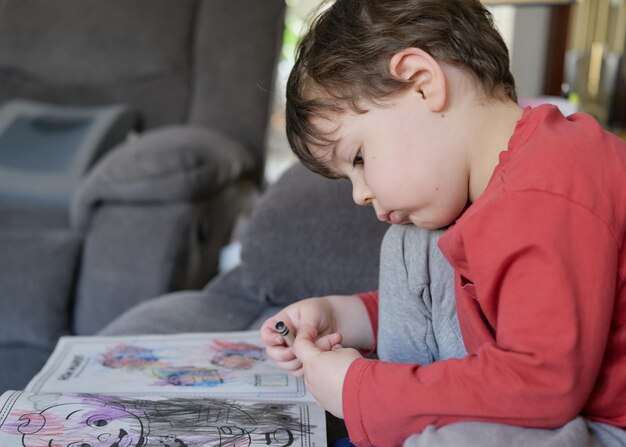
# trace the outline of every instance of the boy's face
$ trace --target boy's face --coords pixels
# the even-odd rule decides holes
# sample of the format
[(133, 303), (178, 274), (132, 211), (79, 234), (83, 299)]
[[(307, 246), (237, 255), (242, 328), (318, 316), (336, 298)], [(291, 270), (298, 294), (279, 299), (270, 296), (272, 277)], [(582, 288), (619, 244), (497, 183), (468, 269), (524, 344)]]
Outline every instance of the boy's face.
[(328, 154), (329, 148), (312, 148), (313, 154), (324, 160), (328, 160), (327, 165), (332, 171), (352, 181), (354, 201), (360, 205), (372, 205), (379, 219), (397, 224), (410, 222), (419, 227), (431, 229), (443, 227), (451, 223), (461, 214), (468, 202), (468, 160), (462, 144), (454, 141), (454, 132), (441, 114), (432, 112), (416, 91), (406, 91), (393, 98), (390, 103), (383, 106), (366, 104), (367, 113), (344, 112), (326, 120), (319, 119), (313, 123), (339, 141)]

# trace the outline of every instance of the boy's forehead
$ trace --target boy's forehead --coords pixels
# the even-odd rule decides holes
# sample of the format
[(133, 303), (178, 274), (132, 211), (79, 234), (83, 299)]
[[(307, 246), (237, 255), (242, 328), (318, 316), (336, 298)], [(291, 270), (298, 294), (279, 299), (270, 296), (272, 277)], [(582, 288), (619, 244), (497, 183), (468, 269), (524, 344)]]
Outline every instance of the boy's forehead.
[(318, 141), (311, 144), (310, 149), (312, 153), (321, 161), (328, 163), (335, 159), (337, 150), (343, 141), (342, 126), (341, 120), (337, 114), (333, 117), (316, 117), (311, 120), (311, 124), (321, 137), (316, 140)]
[(322, 136), (330, 140), (335, 140), (340, 138), (341, 124), (341, 114), (336, 112), (329, 112), (322, 114), (317, 114), (311, 118), (311, 124), (318, 132)]
[(343, 150), (345, 145), (350, 144), (351, 138), (355, 131), (354, 119), (359, 117), (363, 113), (358, 113), (347, 107), (339, 109), (331, 110), (319, 110), (308, 119), (308, 126), (310, 131), (307, 146), (309, 154), (312, 155), (316, 162), (322, 170), (324, 176), (332, 178), (344, 178), (338, 167)]

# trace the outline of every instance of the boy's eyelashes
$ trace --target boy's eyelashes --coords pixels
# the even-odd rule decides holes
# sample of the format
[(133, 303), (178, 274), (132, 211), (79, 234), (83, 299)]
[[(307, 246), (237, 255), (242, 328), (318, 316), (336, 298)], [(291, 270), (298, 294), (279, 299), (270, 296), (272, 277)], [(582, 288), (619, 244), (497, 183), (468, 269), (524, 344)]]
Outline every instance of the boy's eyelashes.
[(354, 169), (358, 166), (363, 164), (364, 161), (362, 155), (362, 150), (360, 149), (359, 148), (352, 161), (353, 170)]

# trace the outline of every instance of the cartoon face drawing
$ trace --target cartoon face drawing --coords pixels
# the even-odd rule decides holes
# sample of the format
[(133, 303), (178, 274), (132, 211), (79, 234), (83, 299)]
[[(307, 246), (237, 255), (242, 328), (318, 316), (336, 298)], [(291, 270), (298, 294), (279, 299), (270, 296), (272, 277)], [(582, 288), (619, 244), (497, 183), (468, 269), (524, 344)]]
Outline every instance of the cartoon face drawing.
[(37, 413), (31, 413), (23, 414), (18, 420), (23, 423), (18, 427), (18, 432), (22, 434), (22, 446), (27, 447), (141, 447), (146, 445), (146, 435), (143, 422), (137, 415), (128, 411), (121, 405), (94, 400), (86, 398), (79, 402), (53, 405)]
[[(315, 426), (304, 427), (298, 416), (298, 404), (255, 401), (241, 402), (219, 399), (190, 398), (143, 399), (91, 394), (49, 394), (31, 395), (29, 410), (13, 409), (8, 421), (0, 430), (20, 438), (22, 447), (204, 447), (211, 446), (234, 447), (287, 447), (295, 444)], [(19, 445), (14, 441), (10, 446)]]

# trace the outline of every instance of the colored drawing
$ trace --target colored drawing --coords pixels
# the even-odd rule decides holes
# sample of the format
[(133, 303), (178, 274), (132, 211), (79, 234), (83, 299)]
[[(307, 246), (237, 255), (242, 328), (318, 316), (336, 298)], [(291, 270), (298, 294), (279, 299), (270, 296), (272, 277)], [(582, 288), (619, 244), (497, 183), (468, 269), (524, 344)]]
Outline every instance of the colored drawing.
[(158, 384), (166, 385), (182, 386), (205, 387), (209, 387), (216, 386), (224, 382), (224, 380), (216, 369), (207, 369), (190, 367), (181, 369), (179, 368), (161, 368), (153, 370), (153, 373), (161, 377), (163, 381)]
[[(0, 424), (0, 445), (20, 445), (24, 447), (47, 447), (51, 446), (88, 447), (199, 447), (204, 446), (229, 447), (268, 446), (273, 447), (310, 446), (310, 437), (316, 426), (309, 421), (309, 408), (308, 404), (253, 401), (239, 401), (220, 399), (199, 399), (177, 398), (155, 400), (117, 397), (109, 395), (85, 394), (40, 394), (18, 393), (5, 400), (3, 411), (9, 414)], [(19, 439), (21, 444), (8, 442)]]
[(233, 342), (217, 339), (212, 342), (212, 347), (215, 353), (211, 361), (213, 364), (230, 369), (241, 370), (248, 370), (255, 366), (257, 362), (266, 360), (264, 347), (242, 342)]
[(111, 368), (119, 368), (140, 369), (157, 367), (161, 365), (158, 357), (152, 349), (121, 343), (112, 347), (100, 355), (100, 361), (103, 366)]
[(99, 358), (102, 365), (109, 368), (117, 369), (140, 370), (159, 379), (154, 384), (163, 386), (167, 385), (191, 387), (206, 387), (217, 386), (225, 381), (216, 369), (210, 369), (191, 366), (178, 366), (162, 360), (155, 350), (140, 346), (124, 344), (117, 344), (103, 353)]
[(264, 346), (257, 332), (234, 333), (153, 335), (92, 337), (62, 337), (46, 365), (27, 387), (27, 391), (44, 392), (88, 392), (95, 391), (120, 395), (153, 392), (191, 395), (201, 392), (214, 397), (285, 399), (304, 397), (306, 390), (302, 377), (294, 377), (278, 369), (275, 364), (267, 359)]

